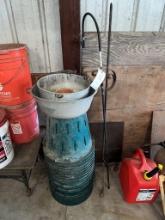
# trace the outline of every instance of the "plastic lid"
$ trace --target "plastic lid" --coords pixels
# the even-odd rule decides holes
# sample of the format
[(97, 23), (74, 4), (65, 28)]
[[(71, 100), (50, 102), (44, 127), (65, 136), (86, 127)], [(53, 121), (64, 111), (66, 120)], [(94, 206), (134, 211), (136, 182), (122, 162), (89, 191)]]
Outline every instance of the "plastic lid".
[(6, 120), (6, 114), (5, 110), (1, 109), (0, 110), (0, 126), (2, 126)]

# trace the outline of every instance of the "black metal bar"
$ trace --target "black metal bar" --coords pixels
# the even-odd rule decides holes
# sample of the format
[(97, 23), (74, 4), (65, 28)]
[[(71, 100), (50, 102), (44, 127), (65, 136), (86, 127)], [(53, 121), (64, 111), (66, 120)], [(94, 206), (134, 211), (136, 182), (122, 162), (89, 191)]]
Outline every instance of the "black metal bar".
[(21, 178), (22, 178), (22, 175), (0, 175), (0, 179), (12, 179), (16, 180), (20, 182), (23, 182)]
[(0, 179), (11, 179), (16, 180), (20, 182), (24, 183), (25, 187), (26, 185), (27, 191), (30, 195), (31, 191), (31, 189), (29, 185), (29, 180), (31, 175), (32, 169), (28, 170), (24, 170), (20, 169), (19, 170), (15, 170), (19, 172), (20, 170), (20, 175), (10, 174), (0, 174)]
[[(107, 142), (107, 133), (106, 120), (106, 116), (107, 100), (107, 96), (108, 80), (109, 67), (110, 57), (110, 48), (111, 34), (112, 18), (112, 3), (110, 3), (109, 18), (108, 36), (107, 45), (107, 55), (106, 72), (106, 78), (104, 91), (103, 112), (103, 120), (104, 124), (103, 133), (103, 161), (106, 167), (107, 175), (107, 181), (108, 189), (110, 189), (110, 181), (109, 170), (109, 166), (108, 161), (106, 161), (105, 157), (105, 153)], [(115, 75), (116, 77), (116, 74)]]
[(110, 182), (109, 169), (109, 164), (106, 164), (107, 178), (107, 188), (110, 189)]
[(82, 45), (82, 48), (86, 47), (85, 46), (85, 41), (84, 36), (85, 38), (84, 26), (85, 20), (87, 16), (90, 16), (92, 19), (95, 25), (97, 33), (98, 39), (98, 45), (100, 53), (101, 51), (101, 45), (100, 32), (98, 24), (95, 18), (91, 13), (88, 12), (84, 14), (82, 21), (82, 43), (81, 41)]
[(27, 189), (27, 192), (30, 193), (31, 193), (31, 189), (29, 185), (29, 181), (31, 174), (31, 170), (30, 170), (28, 175), (26, 170), (22, 170), (22, 175), (23, 181)]
[(154, 143), (144, 144), (144, 147), (150, 147), (155, 145), (159, 145), (163, 147), (164, 149), (165, 147), (165, 141), (161, 141), (163, 142)]

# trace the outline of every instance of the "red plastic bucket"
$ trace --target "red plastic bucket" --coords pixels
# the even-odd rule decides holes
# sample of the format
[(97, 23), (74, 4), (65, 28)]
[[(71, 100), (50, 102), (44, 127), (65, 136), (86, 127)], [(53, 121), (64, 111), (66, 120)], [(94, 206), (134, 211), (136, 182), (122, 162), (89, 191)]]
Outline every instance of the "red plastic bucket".
[(0, 105), (3, 106), (8, 106), (17, 105), (32, 99), (32, 95), (29, 92), (29, 90), (32, 86), (32, 82), (31, 78), (29, 65), (26, 45), (22, 44), (0, 44)]
[(39, 124), (37, 111), (37, 107), (34, 99), (32, 99), (32, 100), (28, 102), (21, 105), (16, 106), (7, 109), (8, 116), (10, 129), (11, 137), (13, 142), (19, 144), (23, 143), (27, 143), (31, 141), (36, 137), (39, 135)]

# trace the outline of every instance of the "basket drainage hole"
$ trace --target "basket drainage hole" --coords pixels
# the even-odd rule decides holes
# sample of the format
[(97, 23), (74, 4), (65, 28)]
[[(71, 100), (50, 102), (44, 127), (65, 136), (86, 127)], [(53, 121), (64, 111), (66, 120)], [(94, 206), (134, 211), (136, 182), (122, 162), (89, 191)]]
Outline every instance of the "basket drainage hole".
[(64, 151), (64, 143), (62, 143), (61, 146), (61, 155)]
[(86, 138), (84, 136), (84, 142), (85, 146), (87, 143), (86, 142)]
[(69, 135), (69, 124), (66, 124), (67, 135), (68, 133)]
[(77, 145), (75, 141), (74, 143), (74, 149), (76, 152), (77, 149)]
[(77, 122), (77, 127), (79, 133), (80, 131), (80, 126), (79, 122)]
[(55, 129), (57, 135), (58, 132), (58, 126), (59, 125), (55, 124)]

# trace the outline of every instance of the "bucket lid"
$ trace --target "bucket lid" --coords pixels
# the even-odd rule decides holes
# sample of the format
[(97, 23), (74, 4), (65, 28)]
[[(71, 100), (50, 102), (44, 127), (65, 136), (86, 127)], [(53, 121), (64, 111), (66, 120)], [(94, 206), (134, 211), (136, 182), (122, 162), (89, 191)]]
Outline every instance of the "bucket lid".
[(0, 110), (0, 126), (2, 126), (6, 120), (6, 114), (5, 110), (1, 109)]

